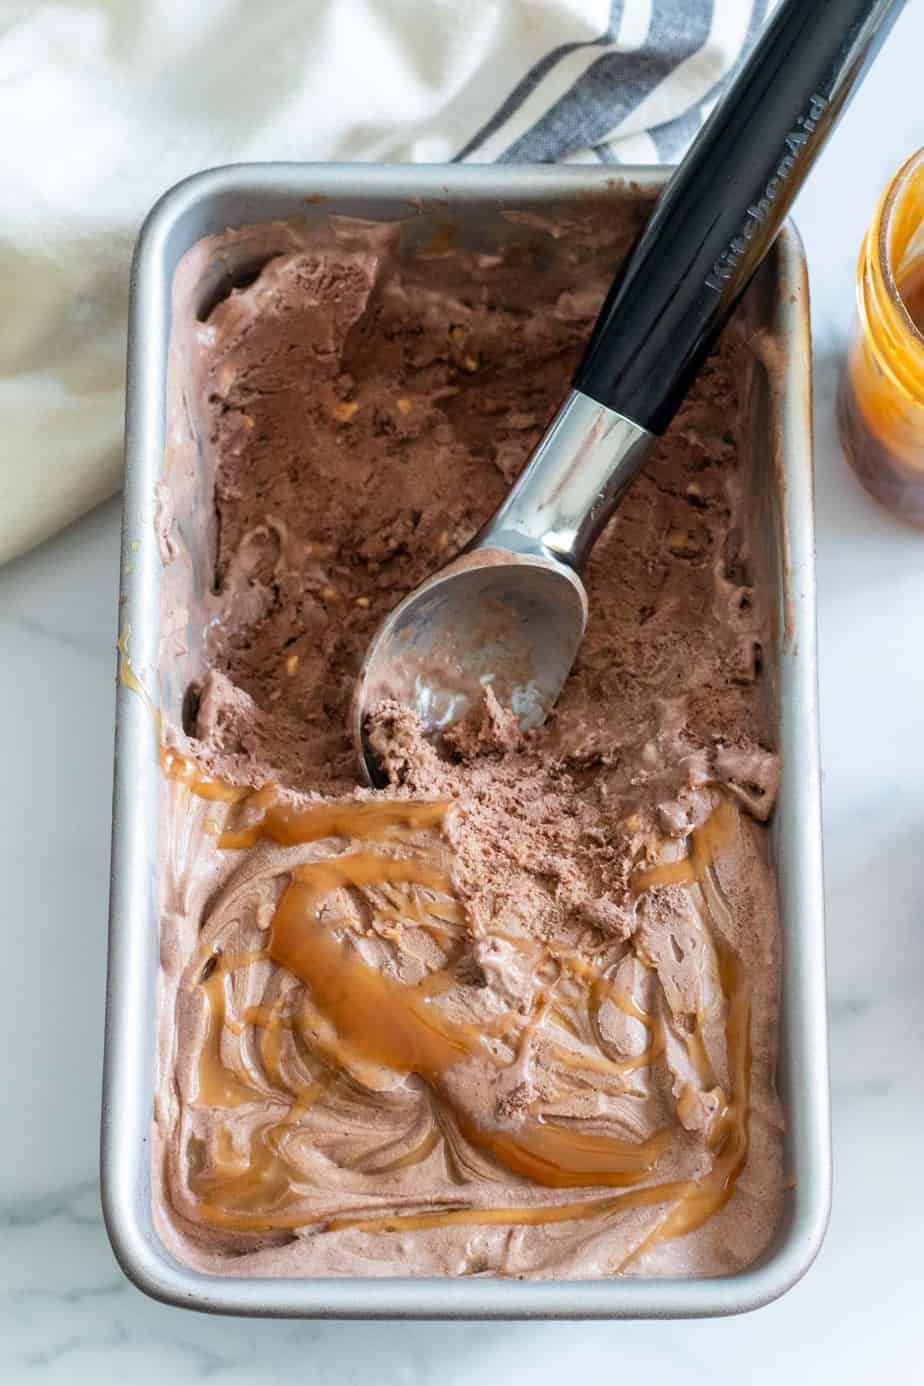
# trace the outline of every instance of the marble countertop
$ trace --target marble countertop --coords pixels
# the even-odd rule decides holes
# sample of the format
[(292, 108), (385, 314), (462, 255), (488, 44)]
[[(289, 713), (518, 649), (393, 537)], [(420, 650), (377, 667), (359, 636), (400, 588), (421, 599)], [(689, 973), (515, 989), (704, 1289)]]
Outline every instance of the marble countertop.
[(6, 1117), (0, 1149), (0, 1384), (93, 1383), (129, 1377), (134, 1386), (212, 1380), (226, 1386), (263, 1386), (283, 1380), (448, 1386), (498, 1381), (535, 1386), (560, 1380), (710, 1383), (913, 1383), (924, 1374), (922, 1287), (924, 1051), (924, 537), (891, 520), (868, 500), (842, 462), (833, 425), (833, 394), (851, 309), (856, 251), (879, 190), (897, 164), (922, 141), (924, 12), (910, 6), (799, 201), (795, 214), (808, 252), (813, 300), (820, 647), (836, 1197), (830, 1231), (816, 1267), (781, 1302), (738, 1320), (661, 1324), (327, 1324), (213, 1319), (148, 1301), (124, 1280), (112, 1256), (101, 1220), (97, 1185), (98, 1123), (105, 971), (119, 508), (113, 501), (35, 552), (0, 571), (0, 632), (6, 673), (0, 684), (6, 786), (1, 807), (5, 1000), (0, 1016)]

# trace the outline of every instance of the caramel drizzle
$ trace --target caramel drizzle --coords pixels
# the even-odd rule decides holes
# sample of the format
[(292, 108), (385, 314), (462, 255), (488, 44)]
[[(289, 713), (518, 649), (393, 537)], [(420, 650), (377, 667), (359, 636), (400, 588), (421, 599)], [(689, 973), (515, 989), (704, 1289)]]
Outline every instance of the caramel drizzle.
[[(331, 892), (346, 884), (361, 887), (397, 879), (444, 892), (452, 888), (447, 877), (417, 860), (386, 859), (362, 852), (296, 868), (271, 925), (270, 957), (305, 982), (320, 1010), (332, 1021), (341, 1044), (364, 1061), (402, 1073), (415, 1073), (445, 1097), (445, 1076), (459, 1061), (481, 1054), (488, 1058), (481, 1028), (450, 1020), (424, 996), (376, 970), (337, 940), (321, 920), (322, 905)], [(620, 1186), (641, 1181), (671, 1142), (665, 1131), (644, 1142), (624, 1142), (611, 1137), (577, 1132), (526, 1117), (514, 1133), (482, 1126), (456, 1108), (457, 1123), (470, 1143), (489, 1152), (511, 1171), (547, 1187)]]
[[(418, 891), (409, 910), (404, 903), (393, 911), (445, 936), (460, 921), (448, 875), (419, 858), (396, 858), (360, 851), (296, 867), (272, 920), (268, 953), (222, 960), (203, 984), (208, 1003), (208, 1028), (200, 1059), (199, 1100), (217, 1108), (237, 1106), (261, 1097), (223, 1066), (220, 1053), (221, 1028), (259, 1027), (262, 1060), (271, 1079), (283, 1088), (278, 1035), (296, 1022), (278, 1008), (250, 1007), (239, 1022), (226, 1015), (225, 988), (228, 971), (267, 957), (300, 978), (335, 1032), (336, 1041), (321, 1046), (336, 1063), (362, 1062), (420, 1076), (444, 1099), (446, 1075), (457, 1062), (477, 1056), (498, 1062), (483, 1040), (521, 1026), (520, 1047), (527, 1043), (549, 1001), (542, 998), (528, 1023), (512, 1012), (485, 1028), (449, 1019), (432, 1001), (455, 983), (445, 968), (428, 976), (416, 988), (397, 982), (369, 965), (322, 921), (325, 902), (343, 887), (390, 889), (402, 884)], [(708, 1131), (713, 1167), (700, 1179), (663, 1182), (613, 1195), (548, 1206), (443, 1208), (437, 1211), (374, 1216), (342, 1215), (323, 1221), (323, 1230), (398, 1231), (457, 1225), (521, 1225), (587, 1220), (649, 1206), (672, 1205), (618, 1270), (657, 1244), (697, 1230), (729, 1200), (747, 1157), (750, 1068), (750, 1000), (741, 965), (717, 930), (712, 931), (725, 998), (731, 1095)], [(369, 801), (343, 804), (319, 803), (296, 809), (278, 801), (274, 787), (253, 791), (229, 786), (203, 773), (192, 761), (164, 748), (161, 759), (165, 773), (201, 797), (264, 810), (255, 825), (220, 835), (218, 844), (227, 849), (251, 848), (262, 836), (288, 846), (334, 836), (394, 843), (410, 829), (442, 827), (449, 804)], [(513, 1132), (480, 1126), (469, 1114), (454, 1112), (462, 1134), (516, 1174), (548, 1188), (627, 1187), (644, 1181), (671, 1142), (666, 1130), (637, 1143), (560, 1127), (529, 1114)], [(307, 1226), (306, 1213), (291, 1209), (293, 1171), (284, 1157), (284, 1134), (329, 1087), (324, 1077), (293, 1096), (282, 1119), (257, 1129), (246, 1157), (233, 1150), (226, 1131), (213, 1154), (211, 1171), (189, 1174), (206, 1221), (240, 1230), (260, 1232)], [(646, 1027), (651, 1037), (644, 1054), (621, 1063), (551, 1046), (560, 1065), (623, 1074), (650, 1064), (663, 1050), (663, 1037), (653, 1018), (594, 965), (578, 955), (547, 948), (546, 953), (563, 974), (589, 984), (589, 1006), (597, 1008), (608, 998)], [(638, 894), (664, 885), (704, 883), (716, 854), (734, 839), (738, 812), (725, 800), (693, 835), (688, 857), (637, 871), (631, 883)], [(380, 1175), (408, 1168), (428, 1158), (441, 1139), (434, 1129), (416, 1147), (375, 1169)], [(699, 1026), (688, 1041), (695, 1067), (704, 1082), (714, 1078)]]
[(233, 1030), (238, 1027), (226, 1015), (226, 991), (227, 977), (238, 966), (244, 967), (264, 958), (264, 954), (254, 952), (222, 960), (201, 984), (207, 999), (207, 1026), (199, 1061), (197, 1100), (212, 1108), (227, 1109), (253, 1102), (255, 1093), (222, 1063), (220, 1048), (222, 1031), (227, 1026)]
[[(360, 852), (297, 867), (273, 919), (268, 952), (220, 959), (203, 984), (209, 1007), (207, 1032), (200, 1059), (198, 1099), (215, 1108), (235, 1107), (260, 1098), (222, 1067), (219, 1047), (222, 1028), (239, 1030), (251, 1022), (273, 1035), (293, 1020), (263, 1007), (248, 1008), (240, 1022), (227, 1016), (226, 977), (236, 969), (268, 957), (305, 981), (319, 1010), (332, 1022), (337, 1038), (324, 1046), (338, 1067), (362, 1061), (400, 1073), (416, 1073), (443, 1095), (444, 1076), (458, 1061), (480, 1053), (493, 1060), (483, 1045), (490, 1028), (450, 1021), (432, 1004), (431, 993), (390, 980), (337, 940), (320, 918), (324, 903), (336, 889), (401, 882), (442, 894), (452, 889), (448, 875), (417, 859), (387, 858)], [(670, 1142), (669, 1133), (661, 1132), (644, 1142), (627, 1142), (559, 1127), (528, 1116), (514, 1134), (486, 1128), (456, 1109), (458, 1127), (471, 1144), (486, 1150), (513, 1172), (548, 1187), (626, 1186), (644, 1179)], [(266, 1232), (305, 1224), (305, 1216), (287, 1207), (294, 1201), (280, 1128), (293, 1123), (306, 1098), (297, 1097), (282, 1121), (261, 1126), (252, 1139), (247, 1159), (220, 1147), (212, 1171), (190, 1174), (190, 1187), (200, 1200), (200, 1215), (215, 1226)], [(388, 1174), (424, 1160), (438, 1144), (439, 1132), (433, 1132), (412, 1150), (376, 1170)], [(541, 1001), (519, 1037), (522, 1048), (541, 1017)], [(267, 1069), (279, 1079), (278, 1051), (271, 1053)]]
[(183, 755), (172, 747), (162, 744), (159, 750), (159, 761), (165, 777), (184, 786), (197, 796), (207, 800), (234, 804), (251, 795), (251, 791), (246, 787), (232, 785), (207, 773), (193, 760)]
[(702, 881), (711, 864), (722, 850), (733, 842), (737, 831), (738, 811), (729, 800), (723, 799), (702, 826), (694, 830), (691, 836), (692, 844), (689, 854), (675, 861), (659, 863), (653, 867), (636, 869), (631, 878), (632, 888), (636, 894), (641, 894), (651, 889), (676, 885), (692, 885)]
[[(365, 841), (402, 841), (402, 835), (410, 830), (438, 828), (443, 825), (450, 805), (443, 801), (423, 802), (379, 801), (375, 800), (338, 803), (321, 802), (298, 808), (279, 802), (264, 800), (266, 810), (260, 820), (252, 826), (238, 831), (223, 832), (218, 841), (222, 849), (245, 849), (253, 847), (262, 838), (269, 838), (281, 846), (300, 845), (328, 837), (360, 838)], [(390, 876), (380, 871), (378, 879), (367, 883), (384, 885), (404, 879), (400, 874)], [(250, 804), (261, 807), (259, 803), (254, 795)]]
[(713, 1121), (707, 1141), (714, 1158), (710, 1172), (698, 1179), (663, 1182), (609, 1197), (575, 1201), (552, 1207), (467, 1208), (374, 1217), (336, 1216), (323, 1224), (326, 1231), (353, 1229), (367, 1234), (430, 1229), (446, 1226), (527, 1225), (589, 1220), (667, 1203), (672, 1205), (638, 1246), (615, 1268), (619, 1273), (655, 1245), (689, 1234), (705, 1224), (728, 1202), (747, 1159), (750, 1088), (750, 996), (739, 960), (715, 931), (713, 938), (719, 961), (720, 978), (728, 1002), (726, 1033), (729, 1057), (731, 1097)]
[[(219, 1130), (210, 1169), (204, 1172), (190, 1163), (188, 1184), (198, 1201), (200, 1216), (212, 1225), (238, 1231), (254, 1206), (278, 1210), (294, 1205), (292, 1183), (297, 1171), (286, 1160), (284, 1144), (287, 1132), (298, 1125), (302, 1117), (327, 1092), (332, 1079), (325, 1073), (293, 1092), (282, 1072), (281, 1035), (296, 1028), (296, 1017), (284, 1010), (281, 1001), (274, 1006), (250, 1006), (237, 1018), (230, 1013), (227, 1002), (227, 980), (236, 970), (270, 960), (264, 951), (217, 957), (201, 985), (207, 1000), (206, 1032), (199, 1058), (197, 1101), (214, 1110), (225, 1110), (268, 1100), (286, 1105), (281, 1117), (261, 1124), (252, 1134), (245, 1154), (235, 1151), (227, 1126)], [(260, 1054), (273, 1090), (261, 1094), (228, 1069), (222, 1061), (220, 1046), (223, 1030), (240, 1035), (250, 1026), (260, 1030)]]
[(660, 1243), (692, 1233), (712, 1218), (730, 1199), (747, 1159), (750, 1092), (750, 997), (740, 962), (715, 930), (713, 938), (719, 961), (720, 979), (727, 999), (726, 1034), (729, 1057), (731, 1097), (712, 1122), (707, 1142), (714, 1157), (710, 1171), (700, 1179), (668, 1181), (608, 1197), (577, 1201), (550, 1207), (471, 1208), (371, 1217), (338, 1216), (324, 1223), (325, 1231), (352, 1230), (370, 1233), (424, 1230), (453, 1225), (532, 1225), (607, 1217), (643, 1207), (671, 1205), (642, 1242), (615, 1268), (619, 1272)]

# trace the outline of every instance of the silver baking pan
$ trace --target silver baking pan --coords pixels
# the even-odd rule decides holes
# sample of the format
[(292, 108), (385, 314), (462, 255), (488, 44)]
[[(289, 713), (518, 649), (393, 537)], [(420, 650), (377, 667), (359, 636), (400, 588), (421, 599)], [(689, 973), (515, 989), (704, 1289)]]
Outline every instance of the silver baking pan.
[[(666, 176), (663, 170), (570, 167), (384, 166), (272, 164), (223, 168), (198, 175), (174, 188), (156, 205), (141, 233), (133, 267), (129, 347), (121, 605), (108, 978), (102, 1123), (102, 1197), (108, 1233), (124, 1271), (141, 1289), (166, 1302), (215, 1312), (276, 1316), (455, 1318), (660, 1318), (732, 1314), (756, 1308), (786, 1292), (810, 1266), (823, 1238), (829, 1210), (831, 1178), (816, 660), (810, 337), (805, 262), (796, 232), (787, 225), (739, 311), (755, 350), (747, 394), (752, 481), (763, 506), (767, 577), (776, 595), (776, 686), (784, 776), (772, 837), (784, 936), (779, 1086), (786, 1113), (786, 1208), (776, 1239), (761, 1260), (738, 1274), (708, 1279), (623, 1278), (535, 1282), (498, 1278), (315, 1279), (219, 1277), (194, 1272), (174, 1260), (157, 1236), (152, 1215), (151, 1147), (159, 941), (157, 708), (179, 721), (183, 691), (200, 656), (194, 641), (182, 663), (159, 667), (161, 567), (154, 525), (156, 487), (164, 466), (167, 363), (172, 280), (180, 257), (202, 237), (233, 227), (297, 217), (312, 222), (332, 212), (408, 222), (410, 238), (431, 236), (449, 221), (459, 239), (476, 238), (508, 208), (552, 213), (587, 198), (651, 201)], [(189, 601), (208, 566), (208, 554), (191, 554)], [(201, 291), (214, 294), (229, 266), (218, 265)], [(183, 502), (211, 508), (208, 495)]]

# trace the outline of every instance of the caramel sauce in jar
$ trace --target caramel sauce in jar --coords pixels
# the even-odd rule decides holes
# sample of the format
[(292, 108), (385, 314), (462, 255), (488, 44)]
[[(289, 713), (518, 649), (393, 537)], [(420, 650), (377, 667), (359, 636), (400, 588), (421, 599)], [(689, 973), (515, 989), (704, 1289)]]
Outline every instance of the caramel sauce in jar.
[(924, 528), (924, 149), (904, 163), (882, 195), (860, 250), (857, 273), (857, 307), (839, 389), (838, 416), (842, 443), (848, 459), (865, 488), (893, 514)]

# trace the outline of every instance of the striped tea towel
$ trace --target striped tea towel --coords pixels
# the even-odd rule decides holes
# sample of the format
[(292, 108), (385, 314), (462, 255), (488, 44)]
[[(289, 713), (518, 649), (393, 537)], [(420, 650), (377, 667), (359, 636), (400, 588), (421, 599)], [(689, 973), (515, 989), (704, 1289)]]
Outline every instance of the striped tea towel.
[(0, 561), (21, 552), (117, 490), (120, 478), (127, 273), (133, 240), (145, 212), (168, 186), (198, 169), (234, 161), (267, 160), (658, 162), (678, 159), (764, 20), (767, 0), (291, 0), (0, 0), (0, 328)]

